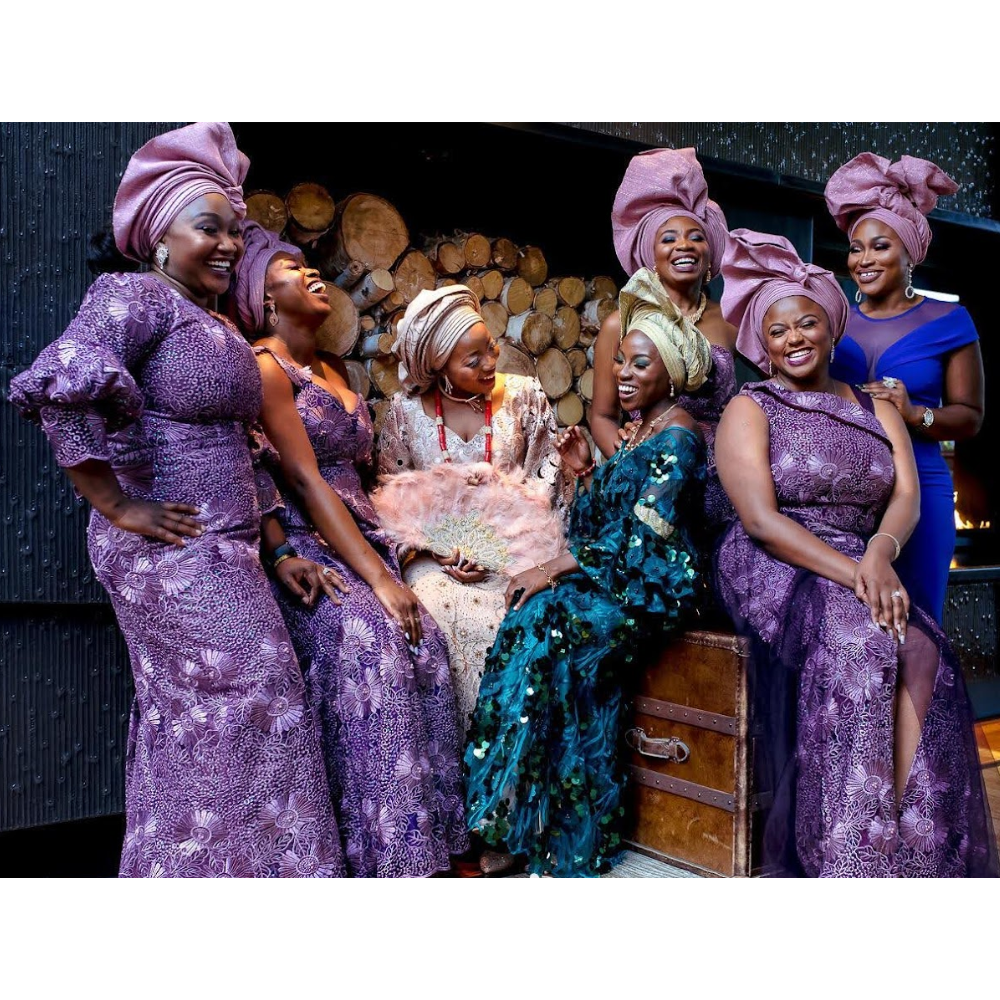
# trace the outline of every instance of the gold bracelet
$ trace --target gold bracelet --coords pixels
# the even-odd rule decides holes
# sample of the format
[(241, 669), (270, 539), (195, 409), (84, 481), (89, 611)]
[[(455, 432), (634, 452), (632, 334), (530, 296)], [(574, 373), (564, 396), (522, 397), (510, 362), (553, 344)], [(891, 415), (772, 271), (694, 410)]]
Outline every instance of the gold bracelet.
[(895, 561), (899, 557), (901, 549), (899, 541), (891, 533), (880, 531), (872, 535), (866, 546), (866, 550), (876, 538), (880, 536), (889, 538), (893, 542), (895, 549), (894, 555), (891, 561)]
[(272, 569), (276, 569), (282, 562), (293, 557), (291, 553), (285, 553), (277, 558), (272, 564)]
[(554, 592), (557, 586), (557, 581), (553, 579), (553, 578), (543, 564), (537, 562), (536, 566), (543, 574), (546, 578), (551, 589)]

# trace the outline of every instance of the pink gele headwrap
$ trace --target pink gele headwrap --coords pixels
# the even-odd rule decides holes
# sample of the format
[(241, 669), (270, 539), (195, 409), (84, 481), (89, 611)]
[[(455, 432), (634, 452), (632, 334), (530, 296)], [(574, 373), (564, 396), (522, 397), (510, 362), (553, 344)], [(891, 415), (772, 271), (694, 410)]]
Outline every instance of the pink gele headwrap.
[(704, 229), (710, 248), (712, 274), (719, 275), (727, 238), (728, 227), (722, 209), (708, 197), (707, 183), (694, 148), (649, 150), (632, 157), (616, 195), (612, 213), (613, 239), (618, 259), (629, 276), (643, 267), (655, 270), (656, 231), (670, 218), (680, 216), (691, 218)]
[(232, 293), (241, 326), (247, 335), (261, 334), (265, 327), (264, 297), (267, 268), (275, 255), (281, 252), (302, 260), (302, 251), (294, 245), (281, 241), (278, 236), (255, 222), (247, 222), (243, 228), (244, 251), (236, 266), (233, 278)]
[(199, 122), (155, 137), (133, 153), (116, 194), (113, 211), (113, 228), (116, 245), (124, 255), (142, 262), (149, 262), (155, 246), (184, 207), (205, 194), (218, 193), (226, 197), (241, 219), (246, 212), (241, 186), (249, 167), (249, 159), (238, 150), (232, 130), (227, 122)]
[(865, 219), (874, 218), (891, 227), (901, 239), (913, 264), (917, 265), (925, 259), (931, 240), (931, 229), (925, 217), (936, 205), (939, 196), (953, 194), (959, 186), (936, 165), (930, 161), (905, 155), (896, 163), (870, 152), (864, 152), (839, 168), (830, 178), (824, 191), (828, 208), (839, 228), (852, 238), (854, 230)]
[(778, 300), (793, 296), (805, 296), (817, 303), (827, 315), (835, 343), (843, 334), (848, 320), (849, 303), (832, 272), (802, 261), (791, 243), (785, 237), (742, 229), (731, 231), (722, 266), (724, 285), (721, 307), (726, 320), (738, 328), (736, 349), (759, 368), (766, 367), (768, 356), (763, 328), (763, 320), (768, 308)]

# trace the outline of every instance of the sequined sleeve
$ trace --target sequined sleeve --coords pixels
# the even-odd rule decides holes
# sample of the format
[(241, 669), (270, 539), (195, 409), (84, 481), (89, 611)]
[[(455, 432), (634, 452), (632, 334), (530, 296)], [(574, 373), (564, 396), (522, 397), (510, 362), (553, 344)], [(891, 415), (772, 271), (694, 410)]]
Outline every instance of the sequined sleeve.
[(392, 399), (384, 419), (378, 438), (378, 476), (390, 475), (415, 468), (410, 449), (409, 436), (404, 408), (404, 396), (398, 392)]
[[(579, 495), (574, 508), (569, 547), (583, 571), (618, 602), (636, 610), (674, 620), (689, 607), (697, 593), (698, 577), (694, 547), (688, 543), (688, 526), (678, 524), (684, 513), (681, 500), (687, 488), (704, 477), (704, 446), (691, 433), (678, 429), (658, 434), (655, 444), (643, 450), (645, 465), (640, 485), (625, 476), (615, 476), (613, 489), (594, 488)], [(612, 480), (607, 465), (597, 475)]]
[(88, 459), (109, 460), (107, 435), (133, 423), (143, 411), (143, 397), (133, 373), (156, 343), (169, 331), (174, 313), (172, 294), (165, 286), (133, 274), (108, 274), (100, 277), (90, 288), (75, 318), (58, 339), (45, 348), (30, 368), (11, 381), (10, 400), (26, 416), (40, 422), (51, 443), (59, 464), (69, 468)]

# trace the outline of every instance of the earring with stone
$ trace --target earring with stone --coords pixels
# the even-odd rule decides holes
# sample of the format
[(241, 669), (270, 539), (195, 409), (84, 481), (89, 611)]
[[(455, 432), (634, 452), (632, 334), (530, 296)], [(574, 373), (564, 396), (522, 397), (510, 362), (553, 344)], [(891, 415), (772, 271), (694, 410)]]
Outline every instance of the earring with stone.
[(162, 271), (165, 267), (169, 258), (169, 248), (162, 242), (157, 245), (154, 254), (154, 258), (157, 265)]

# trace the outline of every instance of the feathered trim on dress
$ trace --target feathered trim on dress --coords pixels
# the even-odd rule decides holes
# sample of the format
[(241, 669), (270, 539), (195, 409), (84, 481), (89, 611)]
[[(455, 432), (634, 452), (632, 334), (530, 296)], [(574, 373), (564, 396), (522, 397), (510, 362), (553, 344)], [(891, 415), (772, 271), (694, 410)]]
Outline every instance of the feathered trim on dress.
[(511, 576), (566, 552), (562, 518), (552, 510), (546, 483), (533, 488), (522, 469), (505, 474), (486, 462), (458, 465), (443, 463), (427, 470), (401, 472), (380, 478), (381, 486), (371, 496), (383, 527), (400, 546), (448, 555), (457, 547), (463, 556), (493, 571)]

